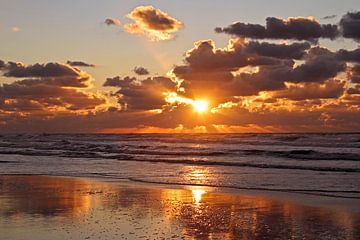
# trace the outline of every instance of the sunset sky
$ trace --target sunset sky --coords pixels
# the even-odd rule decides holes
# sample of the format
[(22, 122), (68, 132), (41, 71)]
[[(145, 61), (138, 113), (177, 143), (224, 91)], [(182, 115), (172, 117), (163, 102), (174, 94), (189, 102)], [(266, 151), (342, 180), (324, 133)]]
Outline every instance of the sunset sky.
[(97, 132), (106, 133), (159, 132), (163, 133), (206, 132), (360, 132), (360, 0), (285, 1), (241, 1), (235, 0), (219, 1), (201, 0), (193, 1), (175, 0), (169, 1), (99, 0), (1, 0), (0, 8), (0, 132)]

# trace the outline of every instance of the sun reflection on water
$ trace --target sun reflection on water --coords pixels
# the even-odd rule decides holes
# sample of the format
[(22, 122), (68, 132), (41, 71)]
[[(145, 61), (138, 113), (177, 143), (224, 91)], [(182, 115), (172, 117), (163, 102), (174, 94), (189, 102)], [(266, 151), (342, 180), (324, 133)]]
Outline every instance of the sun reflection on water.
[(194, 202), (197, 204), (199, 204), (201, 202), (202, 196), (202, 195), (206, 193), (206, 191), (201, 189), (194, 189), (192, 190), (193, 198)]
[(210, 170), (206, 167), (200, 166), (185, 166), (184, 169), (184, 181), (188, 184), (206, 184), (210, 183), (207, 181), (211, 180), (211, 178), (213, 175)]

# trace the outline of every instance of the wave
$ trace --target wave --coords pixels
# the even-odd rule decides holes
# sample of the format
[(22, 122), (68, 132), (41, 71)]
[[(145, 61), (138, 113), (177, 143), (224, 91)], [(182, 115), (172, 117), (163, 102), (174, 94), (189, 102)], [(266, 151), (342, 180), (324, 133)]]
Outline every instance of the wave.
[(16, 161), (10, 161), (4, 160), (0, 160), (0, 164), (3, 163), (16, 163)]
[(116, 160), (123, 161), (148, 162), (153, 163), (181, 164), (195, 165), (204, 166), (221, 166), (242, 167), (263, 168), (296, 170), (320, 171), (323, 172), (360, 172), (360, 169), (356, 168), (345, 168), (329, 167), (295, 166), (286, 165), (272, 164), (250, 163), (228, 162), (215, 161), (201, 160), (190, 160), (168, 159), (136, 159), (134, 158), (130, 160), (122, 159), (118, 159)]
[(165, 185), (193, 186), (208, 187), (224, 188), (240, 190), (251, 190), (264, 191), (285, 192), (298, 193), (310, 195), (323, 196), (339, 198), (360, 199), (360, 196), (343, 195), (346, 194), (360, 194), (360, 191), (351, 191), (331, 190), (309, 189), (298, 189), (278, 188), (274, 188), (252, 187), (246, 187), (226, 185), (201, 184), (194, 183), (172, 182), (166, 182), (140, 179), (136, 178), (126, 178), (129, 180), (135, 182), (154, 184)]
[[(336, 167), (324, 166), (326, 167), (302, 165), (277, 164), (271, 163), (271, 159), (268, 163), (244, 162), (239, 162), (233, 159), (230, 161), (220, 161), (205, 159), (207, 160), (199, 159), (185, 159), (184, 156), (203, 156), (217, 155), (217, 152), (199, 153), (188, 153), (178, 152), (174, 153), (162, 152), (159, 155), (159, 152), (140, 151), (133, 151), (129, 154), (125, 151), (113, 154), (104, 154), (103, 152), (89, 151), (65, 151), (61, 152), (57, 151), (39, 151), (29, 149), (20, 151), (8, 150), (0, 150), (0, 154), (5, 155), (15, 155), (38, 156), (55, 156), (69, 158), (94, 159), (109, 159), (121, 161), (146, 162), (153, 163), (180, 164), (206, 166), (218, 166), (241, 167), (263, 168), (272, 169), (304, 170), (312, 171), (331, 172), (360, 172), (360, 168)], [(292, 155), (292, 158), (298, 158), (304, 160), (304, 156), (308, 155), (308, 159), (314, 158), (318, 160), (319, 153), (313, 151), (303, 150), (285, 151), (285, 152), (253, 150), (244, 150), (243, 153), (250, 155), (260, 155), (271, 156), (271, 154), (277, 156), (287, 156)], [(344, 159), (345, 153), (340, 153), (327, 159), (336, 160)], [(359, 161), (359, 159), (354, 156), (347, 154), (347, 159), (351, 161)], [(181, 158), (163, 158), (163, 156), (170, 156), (172, 155), (181, 156)], [(156, 158), (150, 157), (147, 155), (160, 156)], [(316, 158), (312, 155), (316, 154)]]
[(0, 139), (18, 141), (29, 139), (40, 141), (45, 141), (68, 140), (80, 142), (86, 141), (93, 142), (119, 142), (123, 141), (130, 142), (150, 142), (173, 143), (195, 143), (202, 144), (213, 143), (236, 144), (249, 144), (253, 143), (257, 145), (259, 144), (278, 145), (290, 145), (294, 144), (309, 145), (319, 145), (351, 147), (360, 147), (359, 143), (360, 135), (359, 133), (346, 133), (348, 134), (336, 133), (308, 134), (302, 133), (304, 134), (48, 134), (30, 135), (26, 134), (12, 135), (1, 135)]
[(165, 146), (152, 147), (148, 146), (127, 146), (129, 145), (119, 146), (95, 144), (81, 144), (75, 145), (70, 143), (62, 144), (57, 144), (44, 145), (30, 145), (26, 147), (15, 146), (7, 144), (0, 144), (0, 154), (36, 155), (41, 156), (54, 156), (88, 158), (96, 157), (105, 158), (106, 155), (127, 155), (129, 159), (136, 155), (149, 156), (176, 156), (187, 157), (196, 156), (200, 157), (217, 156), (228, 156), (234, 159), (239, 156), (240, 158), (256, 156), (282, 158), (298, 160), (302, 161), (313, 160), (342, 161), (360, 161), (360, 154), (355, 153), (337, 152), (324, 152), (312, 150), (311, 149), (278, 151), (269, 150), (249, 149), (242, 150), (224, 149), (196, 148), (187, 147)]
[(339, 153), (323, 152), (312, 150), (296, 150), (280, 151), (258, 150), (255, 149), (251, 150), (241, 150), (237, 152), (242, 153), (246, 155), (259, 155), (279, 157), (283, 157), (292, 159), (303, 160), (337, 160), (356, 161), (360, 161), (360, 156), (359, 154), (351, 153)]

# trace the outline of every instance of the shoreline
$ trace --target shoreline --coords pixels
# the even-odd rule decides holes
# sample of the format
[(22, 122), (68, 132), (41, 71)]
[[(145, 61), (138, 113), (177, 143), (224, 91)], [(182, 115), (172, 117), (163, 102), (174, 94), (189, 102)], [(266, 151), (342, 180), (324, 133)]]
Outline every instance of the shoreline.
[[(194, 186), (164, 186), (124, 181), (111, 181), (107, 179), (63, 176), (29, 175), (0, 175), (0, 231), (4, 240), (25, 239), (30, 236), (34, 239), (120, 239), (256, 239), (323, 239), (359, 239), (360, 212), (350, 208), (341, 209), (333, 197), (324, 202), (324, 197), (287, 194), (281, 195), (260, 191), (229, 191), (222, 189)], [(348, 205), (354, 200), (340, 199), (343, 205)]]
[(108, 178), (100, 176), (76, 176), (60, 175), (38, 174), (0, 174), (0, 178), (4, 176), (17, 177), (27, 176), (32, 177), (47, 177), (75, 179), (81, 179), (105, 183), (111, 184), (115, 186), (164, 189), (190, 190), (193, 188), (202, 188), (207, 189), (208, 192), (214, 192), (232, 195), (243, 195), (243, 194), (266, 198), (277, 201), (290, 201), (305, 206), (326, 208), (338, 210), (355, 212), (360, 214), (360, 198), (352, 198), (340, 196), (321, 194), (317, 194), (298, 191), (275, 190), (269, 189), (256, 189), (232, 187), (221, 187), (202, 184), (191, 184), (169, 183), (163, 183), (133, 180), (126, 178)]

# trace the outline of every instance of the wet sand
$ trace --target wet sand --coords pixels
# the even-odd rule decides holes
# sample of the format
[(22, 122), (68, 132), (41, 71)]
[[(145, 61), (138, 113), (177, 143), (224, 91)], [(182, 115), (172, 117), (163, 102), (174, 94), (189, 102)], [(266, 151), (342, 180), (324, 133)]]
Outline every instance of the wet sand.
[(307, 196), (299, 194), (279, 194), (264, 192), (225, 192), (212, 188), (187, 186), (183, 188), (172, 186), (160, 186), (126, 183), (114, 183), (93, 179), (44, 176), (0, 176), (0, 239), (144, 239), (360, 239), (360, 219), (359, 200), (332, 198), (321, 196)]

